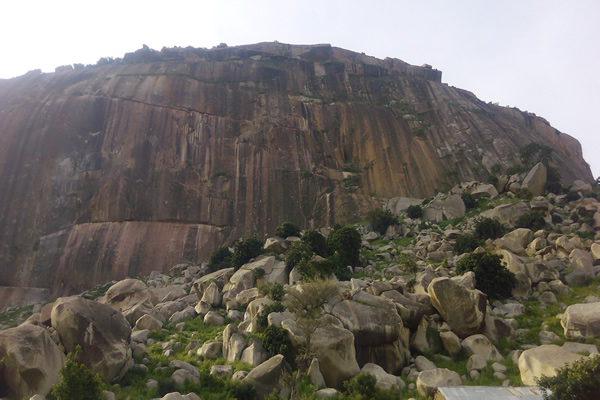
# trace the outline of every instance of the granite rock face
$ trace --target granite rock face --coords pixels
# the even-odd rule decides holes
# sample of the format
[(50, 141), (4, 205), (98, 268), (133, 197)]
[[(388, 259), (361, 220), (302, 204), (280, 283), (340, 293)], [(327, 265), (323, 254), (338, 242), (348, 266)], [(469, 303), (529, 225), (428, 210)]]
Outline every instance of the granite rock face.
[(105, 281), (146, 274), (183, 261), (202, 262), (219, 246), (241, 236), (271, 234), (282, 221), (292, 221), (304, 227), (353, 222), (388, 197), (430, 197), (439, 187), (484, 177), (493, 164), (512, 165), (516, 160), (519, 148), (533, 141), (550, 146), (565, 181), (593, 179), (577, 141), (551, 127), (545, 120), (528, 113), (484, 103), (470, 93), (441, 83), (441, 72), (390, 58), (382, 60), (327, 45), (295, 46), (277, 43), (263, 43), (254, 45), (213, 49), (173, 48), (158, 52), (145, 49), (126, 55), (121, 62), (104, 61), (93, 67), (63, 68), (52, 74), (33, 72), (0, 83), (0, 214), (0, 286), (51, 288), (55, 295), (71, 294)]

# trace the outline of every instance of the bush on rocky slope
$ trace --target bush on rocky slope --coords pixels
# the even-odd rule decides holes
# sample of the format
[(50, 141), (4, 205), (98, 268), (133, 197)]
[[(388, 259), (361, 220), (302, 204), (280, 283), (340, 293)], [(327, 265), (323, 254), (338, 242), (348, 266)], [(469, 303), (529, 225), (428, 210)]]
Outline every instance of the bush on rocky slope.
[(496, 299), (509, 298), (512, 294), (512, 290), (516, 287), (517, 281), (514, 273), (510, 271), (502, 264), (500, 256), (484, 252), (480, 253), (469, 253), (458, 262), (456, 269), (456, 274), (463, 274), (469, 271), (473, 271), (476, 276), (476, 288), (480, 290), (491, 298)]
[(571, 365), (559, 368), (555, 376), (543, 376), (536, 380), (544, 395), (544, 399), (551, 400), (598, 400), (600, 393), (600, 354), (596, 356), (575, 361)]

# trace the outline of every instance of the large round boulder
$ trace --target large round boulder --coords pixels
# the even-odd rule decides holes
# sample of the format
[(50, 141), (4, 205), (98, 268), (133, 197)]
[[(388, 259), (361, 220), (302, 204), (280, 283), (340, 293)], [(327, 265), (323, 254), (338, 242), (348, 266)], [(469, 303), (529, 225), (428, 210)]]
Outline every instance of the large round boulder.
[(568, 307), (565, 311), (562, 318), (561, 323), (564, 329), (564, 333), (565, 337), (570, 338), (584, 339), (589, 338), (596, 338), (600, 337), (600, 303), (595, 303), (575, 304)]
[(570, 364), (584, 356), (576, 354), (556, 345), (544, 345), (524, 351), (518, 359), (518, 365), (520, 372), (521, 379), (524, 385), (531, 386), (536, 385), (536, 378), (540, 378), (543, 375), (550, 377), (555, 376), (558, 369)]
[(321, 327), (316, 330), (311, 339), (311, 344), (313, 351), (319, 358), (319, 367), (322, 375), (328, 387), (332, 387), (341, 389), (343, 381), (351, 378), (359, 373), (359, 366), (357, 362), (354, 344), (354, 335), (346, 329), (332, 324)]
[(289, 366), (286, 362), (283, 355), (276, 355), (253, 369), (249, 373), (243, 380), (251, 382), (255, 385), (257, 395), (261, 398), (270, 394), (275, 389), (285, 398), (289, 397), (290, 391), (291, 370)]
[(460, 386), (462, 382), (459, 375), (455, 372), (445, 368), (437, 368), (435, 369), (423, 371), (419, 373), (416, 384), (419, 394), (424, 397), (429, 397), (434, 395), (438, 387), (445, 386)]
[(44, 396), (48, 393), (53, 385), (59, 381), (59, 370), (65, 362), (65, 356), (54, 342), (47, 330), (43, 327), (27, 324), (14, 328), (0, 331), (0, 398), (5, 398), (15, 399), (28, 398), (36, 394)]
[(78, 296), (57, 299), (51, 314), (52, 327), (56, 330), (65, 349), (70, 352), (74, 352), (77, 345), (81, 345), (82, 351), (80, 360), (93, 371), (99, 374), (103, 380), (109, 382), (120, 378), (126, 373), (133, 363), (131, 345), (131, 326), (121, 313), (110, 307)]
[(154, 302), (152, 293), (148, 288), (145, 283), (137, 279), (126, 279), (116, 283), (107, 290), (104, 299), (106, 304), (119, 311), (123, 314), (132, 327), (135, 326), (136, 321), (144, 315), (154, 313)]
[(470, 290), (463, 287), (448, 278), (443, 277), (434, 279), (428, 287), (428, 291), (431, 298), (432, 305), (436, 308), (444, 320), (449, 324), (453, 331), (460, 337), (464, 338), (468, 336), (482, 332), (486, 313), (486, 296), (478, 290)]

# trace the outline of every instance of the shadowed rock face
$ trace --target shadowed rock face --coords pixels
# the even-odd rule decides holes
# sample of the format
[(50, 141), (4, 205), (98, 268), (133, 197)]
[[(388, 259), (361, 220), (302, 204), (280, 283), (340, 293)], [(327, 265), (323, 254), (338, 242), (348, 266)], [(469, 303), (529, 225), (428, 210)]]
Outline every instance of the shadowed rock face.
[(458, 181), (484, 178), (493, 164), (513, 165), (519, 148), (532, 141), (551, 146), (564, 179), (592, 180), (591, 172), (583, 160), (579, 143), (534, 115), (481, 102), (471, 93), (442, 84), (440, 71), (409, 65), (397, 59), (380, 60), (327, 45), (303, 46), (267, 43), (223, 49), (165, 49), (159, 53), (146, 48), (126, 55), (123, 62), (76, 69), (63, 68), (52, 74), (29, 73), (0, 83), (0, 285), (46, 287), (58, 294), (72, 293), (103, 281), (163, 270), (181, 261), (202, 262), (218, 246), (250, 233), (271, 234), (280, 223), (288, 220), (305, 227), (350, 222), (392, 196), (425, 197)]

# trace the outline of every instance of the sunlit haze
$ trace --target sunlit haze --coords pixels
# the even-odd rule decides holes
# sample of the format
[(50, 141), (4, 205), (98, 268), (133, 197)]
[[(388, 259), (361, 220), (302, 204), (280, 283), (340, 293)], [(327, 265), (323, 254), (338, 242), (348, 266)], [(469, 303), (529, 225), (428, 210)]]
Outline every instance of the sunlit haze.
[(555, 128), (577, 138), (582, 144), (586, 161), (591, 164), (593, 175), (600, 176), (600, 132), (596, 118), (600, 105), (600, 80), (596, 75), (600, 70), (600, 0), (573, 0), (483, 1), (479, 0), (377, 1), (334, 0), (274, 1), (265, 0), (243, 1), (166, 1), (108, 0), (97, 2), (32, 0), (4, 2), (2, 6), (0, 78), (11, 78), (35, 69), (52, 73), (57, 66), (76, 63), (95, 64), (100, 57), (118, 57), (147, 45), (155, 49), (177, 46), (212, 47), (223, 42), (230, 46), (276, 40), (283, 43), (304, 44), (325, 43), (381, 58), (394, 57), (416, 65), (427, 63), (443, 72), (442, 82), (471, 91), (481, 99), (520, 108), (546, 118)]

